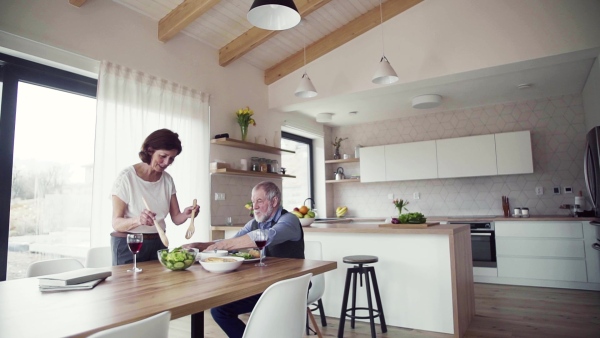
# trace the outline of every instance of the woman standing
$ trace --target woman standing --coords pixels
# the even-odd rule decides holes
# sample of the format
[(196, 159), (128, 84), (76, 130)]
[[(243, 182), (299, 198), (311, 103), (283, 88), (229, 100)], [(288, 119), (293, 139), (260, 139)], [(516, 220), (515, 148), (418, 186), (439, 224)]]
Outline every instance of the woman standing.
[[(137, 255), (137, 262), (157, 260), (157, 250), (166, 248), (161, 241), (154, 225), (154, 219), (166, 231), (165, 217), (169, 214), (173, 223), (179, 226), (192, 216), (192, 212), (197, 213), (200, 208), (187, 207), (181, 213), (176, 193), (174, 182), (171, 176), (165, 171), (182, 151), (182, 147), (177, 133), (167, 129), (160, 129), (150, 134), (143, 142), (139, 156), (142, 162), (135, 164), (124, 169), (115, 180), (112, 190), (112, 201), (113, 207), (112, 226), (115, 231), (111, 233), (112, 261), (113, 265), (127, 264), (133, 262), (133, 256), (128, 248), (126, 238), (128, 233), (144, 233), (144, 242), (141, 250)], [(146, 209), (142, 198), (145, 198), (151, 211)]]

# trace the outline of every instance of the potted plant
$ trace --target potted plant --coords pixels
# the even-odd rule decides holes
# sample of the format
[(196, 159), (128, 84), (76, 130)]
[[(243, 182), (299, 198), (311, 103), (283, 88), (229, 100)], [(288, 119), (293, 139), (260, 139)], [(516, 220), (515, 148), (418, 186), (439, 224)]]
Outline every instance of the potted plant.
[(339, 150), (342, 141), (349, 139), (347, 138), (338, 138), (337, 135), (332, 143), (332, 144), (335, 148), (334, 153), (334, 159), (340, 159), (341, 157)]

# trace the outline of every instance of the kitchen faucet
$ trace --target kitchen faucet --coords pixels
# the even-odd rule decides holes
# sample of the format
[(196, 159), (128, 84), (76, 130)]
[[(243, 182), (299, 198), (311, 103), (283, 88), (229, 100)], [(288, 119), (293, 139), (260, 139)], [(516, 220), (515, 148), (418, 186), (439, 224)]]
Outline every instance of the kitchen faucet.
[(314, 202), (312, 198), (306, 198), (303, 204), (304, 206), (307, 200), (311, 200), (310, 210), (311, 208), (311, 210), (314, 209)]

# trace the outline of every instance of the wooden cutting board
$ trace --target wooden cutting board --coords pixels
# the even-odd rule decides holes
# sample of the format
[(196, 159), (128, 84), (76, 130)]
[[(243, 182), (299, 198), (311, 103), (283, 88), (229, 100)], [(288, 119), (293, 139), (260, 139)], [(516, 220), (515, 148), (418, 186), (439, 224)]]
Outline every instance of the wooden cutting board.
[(427, 223), (413, 224), (409, 223), (401, 224), (380, 224), (379, 227), (398, 228), (427, 228), (427, 227), (441, 224), (438, 222), (429, 222)]

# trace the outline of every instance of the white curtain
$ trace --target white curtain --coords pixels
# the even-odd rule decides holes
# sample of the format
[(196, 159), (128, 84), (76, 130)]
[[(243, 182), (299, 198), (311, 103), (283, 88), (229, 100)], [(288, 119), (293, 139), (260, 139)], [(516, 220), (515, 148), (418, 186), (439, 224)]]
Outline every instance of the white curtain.
[[(210, 223), (209, 213), (210, 177), (208, 169), (210, 137), (209, 130), (209, 95), (184, 86), (109, 62), (103, 61), (101, 65), (98, 83), (96, 132), (92, 210), (91, 246), (102, 246), (110, 244), (110, 239), (112, 213), (111, 188), (116, 175), (126, 167), (140, 162), (138, 153), (146, 136), (157, 129), (166, 128), (179, 134), (183, 150), (167, 170), (173, 177), (181, 210), (190, 205), (196, 197), (201, 208), (193, 241), (207, 240), (209, 228), (197, 226)], [(174, 226), (167, 217), (167, 233), (171, 247), (180, 245), (186, 242), (184, 235), (188, 225)]]

